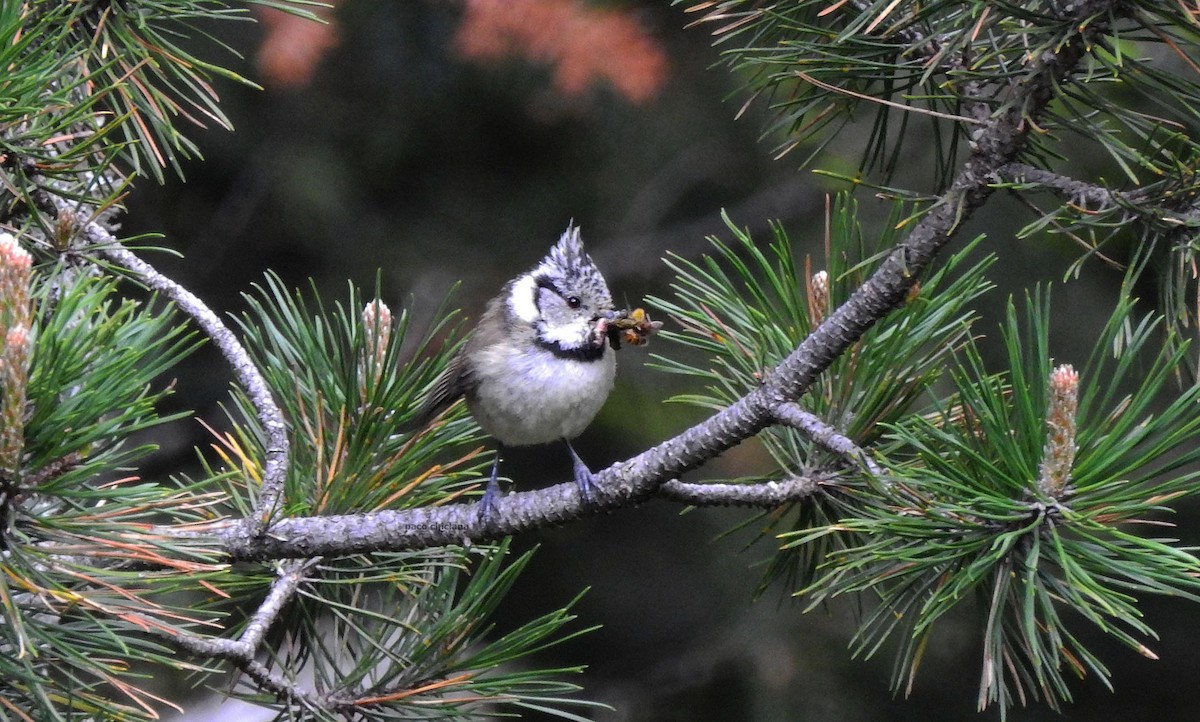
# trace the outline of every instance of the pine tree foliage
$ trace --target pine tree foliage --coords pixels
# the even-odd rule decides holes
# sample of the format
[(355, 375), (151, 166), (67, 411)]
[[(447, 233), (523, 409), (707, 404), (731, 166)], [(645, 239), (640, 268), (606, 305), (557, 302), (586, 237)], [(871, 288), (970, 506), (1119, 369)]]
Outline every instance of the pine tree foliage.
[[(729, 404), (762, 382), (762, 378), (822, 321), (828, 308), (840, 305), (877, 263), (880, 251), (896, 243), (906, 208), (896, 203), (886, 226), (893, 229), (876, 238), (868, 238), (857, 223), (857, 203), (840, 194), (831, 213), (826, 258), (804, 260), (802, 273), (784, 228), (773, 227), (773, 238), (762, 250), (747, 232), (730, 225), (734, 243), (712, 239), (717, 254), (693, 261), (677, 257), (667, 260), (677, 275), (674, 300), (655, 298), (654, 303), (684, 329), (665, 336), (706, 353), (710, 365), (698, 366), (661, 355), (656, 358), (661, 369), (690, 376), (707, 384), (706, 392), (681, 395), (671, 400), (715, 409)], [(876, 327), (835, 363), (808, 395), (799, 401), (804, 410), (837, 429), (862, 448), (880, 449), (885, 427), (915, 412), (952, 351), (968, 339), (974, 315), (969, 304), (991, 287), (985, 276), (990, 257), (968, 265), (969, 245), (922, 285), (886, 325)], [(761, 529), (770, 535), (837, 521), (874, 497), (858, 463), (852, 463), (799, 430), (776, 425), (759, 436), (781, 471), (781, 476), (816, 475), (819, 492), (810, 499), (766, 512)], [(805, 586), (828, 551), (814, 544), (783, 550), (770, 563), (764, 584), (783, 576), (790, 585)]]
[[(142, 480), (136, 468), (155, 447), (146, 432), (186, 414), (163, 416), (157, 411), (175, 366), (201, 340), (170, 303), (122, 298), (115, 279), (127, 272), (104, 257), (103, 238), (88, 233), (113, 218), (131, 173), (158, 177), (195, 153), (185, 126), (227, 125), (211, 81), (240, 78), (189, 51), (202, 23), (244, 16), (245, 10), (217, 2), (169, 2), (4, 3), (0, 10), (0, 57), (8, 70), (0, 80), (0, 215), (5, 233), (0, 236), (0, 383), (3, 387), (0, 492), (0, 720), (153, 719), (179, 702), (157, 696), (149, 680), (166, 667), (192, 672), (197, 685), (213, 674), (238, 670), (239, 694), (276, 708), (282, 718), (475, 719), (502, 709), (535, 709), (575, 720), (578, 667), (542, 670), (513, 661), (578, 633), (565, 606), (511, 630), (497, 630), (487, 621), (529, 558), (527, 553), (510, 560), (507, 544), (470, 544), (414, 551), (236, 566), (197, 540), (203, 529), (259, 514), (270, 440), (257, 399), (235, 387), (228, 431), (216, 432), (200, 478)], [(349, 305), (315, 306), (268, 276), (240, 325), (294, 439), (282, 502), (287, 514), (341, 514), (454, 502), (478, 482), (480, 432), (456, 409), (429, 428), (412, 428), (409, 417), (454, 347), (431, 348), (434, 333), (454, 332), (450, 321), (407, 346), (409, 319), (351, 289)]]
[(1143, 641), (1156, 636), (1138, 608), (1139, 596), (1155, 593), (1197, 600), (1196, 559), (1189, 550), (1152, 532), (1169, 526), (1169, 503), (1195, 492), (1200, 387), (1174, 388), (1183, 350), (1161, 350), (1160, 321), (1132, 318), (1132, 302), (1122, 302), (1107, 325), (1085, 366), (1068, 378), (1078, 385), (1069, 486), (1042, 485), (1040, 469), (1052, 450), (1053, 381), (1048, 343), (1049, 293), (1029, 298), (1024, 320), (1012, 303), (1001, 336), (1010, 364), (1002, 373), (989, 373), (974, 342), (962, 350), (950, 373), (956, 390), (928, 414), (911, 416), (892, 428), (893, 451), (882, 505), (863, 507), (863, 514), (786, 535), (787, 545), (803, 545), (824, 537), (850, 534), (863, 541), (828, 556), (820, 577), (803, 591), (814, 605), (841, 593), (870, 591), (879, 603), (865, 618), (855, 646), (859, 654), (874, 654), (892, 634), (901, 639), (894, 684), (910, 685), (938, 620), (965, 600), (977, 599), (986, 620), (979, 706), (1031, 699), (1070, 700), (1069, 677), (1090, 674), (1107, 681), (1108, 669), (1080, 635), (1076, 616), (1148, 657), (1155, 657)]
[[(411, 319), (354, 289), (333, 305), (267, 275), (233, 328), (113, 236), (123, 191), (134, 176), (159, 177), (196, 153), (186, 134), (199, 125), (226, 126), (213, 83), (240, 79), (195, 48), (219, 49), (210, 21), (242, 18), (247, 7), (212, 0), (34, 1), (0, 4), (0, 325), (0, 720), (152, 720), (179, 701), (158, 697), (145, 678), (178, 669), (291, 719), (477, 719), (535, 711), (581, 721), (596, 705), (579, 696), (578, 665), (541, 669), (529, 656), (580, 633), (569, 601), (510, 630), (491, 622), (530, 555), (514, 553), (506, 535), (660, 497), (698, 505), (741, 504), (760, 508), (746, 518), (774, 548), (762, 585), (780, 584), (815, 606), (855, 594), (864, 609), (853, 646), (857, 655), (894, 654), (894, 686), (909, 690), (948, 613), (966, 606), (980, 613), (979, 706), (1069, 701), (1075, 676), (1109, 677), (1093, 639), (1103, 634), (1148, 657), (1155, 634), (1141, 610), (1148, 595), (1199, 598), (1200, 562), (1168, 532), (1173, 506), (1196, 489), (1200, 394), (1188, 373), (1197, 201), (1200, 19), (1185, 3), (1148, 0), (922, 0), (717, 0), (691, 5), (753, 97), (771, 108), (779, 150), (815, 159), (835, 141), (863, 150), (853, 181), (897, 199), (880, 232), (862, 226), (853, 196), (840, 195), (828, 216), (825, 257), (798, 259), (783, 227), (758, 240), (727, 218), (731, 236), (702, 258), (669, 257), (674, 292), (653, 302), (680, 329), (667, 335), (704, 361), (667, 347), (657, 365), (697, 385), (676, 399), (712, 411), (712, 418), (598, 475), (599, 498), (585, 506), (570, 485), (507, 496), (489, 521), (469, 510), (486, 462), (480, 432), (460, 407), (421, 427), (412, 414), (463, 338), (448, 305), (428, 334), (413, 334)], [(1127, 268), (1123, 296), (1088, 358), (1051, 358), (1048, 290), (1011, 304), (997, 341), (978, 329), (975, 308), (1003, 254), (978, 260), (961, 227), (999, 189), (1031, 209), (1022, 237), (1067, 238), (1082, 248), (1075, 274), (1097, 259)], [(141, 469), (163, 424), (179, 419), (160, 410), (180, 360), (203, 340), (219, 348), (235, 377), (227, 414), (194, 474), (144, 480)], [(770, 477), (687, 483), (675, 477), (754, 437), (779, 469)], [(1131, 290), (1150, 274), (1161, 283), (1161, 314), (1137, 312)], [(916, 149), (935, 172), (909, 174)], [(129, 279), (156, 293), (128, 292)]]
[[(23, 440), (14, 455), (19, 464), (5, 469), (0, 501), (4, 527), (3, 571), (0, 581), (2, 704), (41, 719), (56, 719), (73, 711), (93, 716), (137, 716), (159, 704), (132, 681), (130, 660), (170, 662), (171, 651), (141, 635), (146, 628), (173, 625), (191, 614), (168, 600), (173, 593), (194, 587), (206, 570), (191, 559), (180, 559), (152, 572), (112, 564), (159, 563), (163, 558), (145, 528), (163, 510), (171, 510), (182, 523), (198, 519), (197, 508), (207, 501), (199, 489), (148, 483), (127, 471), (154, 448), (133, 435), (171, 420), (155, 411), (167, 389), (151, 387), (152, 380), (177, 363), (196, 343), (167, 306), (118, 300), (113, 282), (84, 277), (69, 288), (54, 288), (39, 276), (30, 295), (33, 317), (28, 373), (24, 387)], [(6, 364), (6, 403), (14, 398), (10, 365)], [(7, 334), (5, 356), (8, 362), (15, 337)]]
[[(884, 386), (886, 375), (852, 361), (859, 346), (839, 358), (802, 402), (871, 451), (882, 469), (852, 502), (783, 534), (780, 558), (799, 557), (804, 572), (789, 581), (813, 606), (850, 592), (875, 600), (854, 642), (860, 655), (896, 648), (894, 685), (909, 691), (938, 621), (950, 610), (977, 599), (984, 629), (979, 707), (1071, 699), (1069, 679), (1090, 674), (1107, 681), (1108, 669), (1077, 630), (1080, 619), (1150, 658), (1153, 634), (1138, 605), (1148, 593), (1195, 599), (1197, 562), (1188, 548), (1141, 532), (1165, 526), (1170, 503), (1195, 490), (1196, 385), (1176, 388), (1187, 356), (1177, 330), (1195, 322), (1190, 276), (1194, 258), (1197, 70), (1197, 17), (1178, 3), (810, 2), (765, 5), (735, 0), (695, 5), (755, 95), (770, 104), (784, 151), (817, 150), (847, 129), (869, 127), (856, 181), (917, 202), (917, 217), (946, 203), (966, 155), (984, 155), (979, 126), (1013, 112), (1035, 64), (1058, 62), (1071, 35), (1092, 30), (1078, 69), (1049, 87), (1054, 99), (1036, 114), (1016, 107), (1017, 122), (1033, 131), (1015, 161), (996, 169), (991, 186), (1012, 190), (1035, 214), (1020, 236), (1066, 235), (1083, 249), (1075, 274), (1091, 259), (1127, 261), (1126, 294), (1145, 273), (1157, 271), (1166, 321), (1136, 317), (1129, 295), (1120, 302), (1093, 353), (1077, 374), (1071, 366), (1052, 367), (1048, 337), (1049, 293), (1033, 297), (1023, 326), (1012, 306), (1002, 337), (1009, 368), (998, 374), (988, 369), (976, 338), (957, 349), (949, 339), (939, 347), (957, 358), (948, 375), (955, 391), (921, 413), (916, 403), (868, 421), (876, 439), (853, 434), (855, 422), (817, 408), (823, 387), (849, 379), (901, 402), (907, 399)], [(712, 283), (716, 260), (682, 268), (684, 306), (665, 304), (701, 336), (680, 339), (711, 352), (713, 367), (676, 369), (711, 379), (754, 350), (766, 317), (774, 333), (787, 333), (812, 313), (811, 308), (748, 319), (743, 308), (775, 309), (753, 294), (772, 286), (719, 246), (731, 274)], [(930, 143), (938, 170), (929, 188), (894, 185), (911, 156), (904, 143)], [(780, 459), (783, 470), (826, 467), (819, 449), (794, 447)], [(856, 487), (822, 477), (814, 504), (798, 503), (810, 515), (827, 495)], [(1094, 182), (1062, 175), (1080, 154), (1091, 154)], [(1068, 384), (1079, 409), (1055, 410), (1055, 384)], [(723, 407), (740, 393), (716, 392), (689, 400)], [(908, 307), (889, 317), (884, 329), (902, 324)], [(862, 337), (860, 348), (871, 351), (877, 327)], [(792, 298), (805, 298), (800, 281), (792, 281)], [(893, 355), (887, 367), (905, 364), (908, 355)], [(930, 128), (916, 133), (911, 122), (924, 120)]]
[[(449, 342), (433, 348), (444, 327), (452, 326), (453, 314), (439, 313), (443, 323), (428, 330), (410, 349), (406, 345), (410, 320), (407, 310), (394, 319), (385, 305), (373, 302), (384, 316), (373, 326), (362, 315), (368, 305), (354, 288), (346, 302), (326, 310), (314, 296), (315, 309), (310, 310), (304, 297), (288, 292), (276, 278), (269, 276), (257, 294), (246, 296), (251, 309), (240, 323), (290, 426), (312, 441), (294, 452), (284, 502), (289, 515), (332, 514), (448, 503), (477, 483), (478, 469), (491, 461), (480, 457), (479, 431), (458, 412), (430, 429), (414, 429), (413, 417), (440, 370), (444, 368), (457, 345)], [(237, 391), (238, 426), (255, 446), (238, 445), (233, 449), (240, 457), (263, 455), (250, 402)], [(254, 489), (243, 491), (246, 512), (254, 507)]]
[[(984, 275), (992, 258), (963, 269), (967, 249), (949, 259), (884, 325), (871, 330), (804, 399), (805, 409), (834, 425), (871, 452), (881, 468), (874, 478), (794, 429), (775, 427), (760, 436), (784, 475), (811, 475), (817, 479), (813, 496), (766, 513), (758, 526), (784, 541), (768, 568), (767, 582), (780, 576), (814, 607), (842, 594), (869, 593), (878, 600), (855, 640), (857, 654), (874, 655), (893, 637), (899, 640), (893, 684), (910, 690), (923, 652), (938, 620), (953, 608), (980, 598), (987, 619), (979, 706), (1043, 698), (1052, 704), (1071, 697), (1067, 675), (1092, 674), (1107, 680), (1107, 667), (1065, 622), (1075, 614), (1148, 657), (1154, 656), (1143, 640), (1155, 637), (1139, 610), (1137, 594), (1163, 594), (1196, 600), (1196, 558), (1170, 540), (1139, 536), (1138, 526), (1167, 526), (1168, 503), (1195, 492), (1200, 386), (1174, 389), (1186, 348), (1162, 342), (1162, 319), (1134, 319), (1132, 299), (1121, 303), (1077, 375), (1078, 414), (1071, 414), (1069, 487), (1043, 486), (1041, 468), (1050, 454), (1052, 360), (1049, 351), (1049, 292), (1033, 298), (1023, 325), (1013, 305), (1001, 335), (1010, 367), (1003, 374), (989, 372), (972, 329), (971, 301), (990, 287)], [(686, 330), (667, 337), (706, 352), (709, 364), (700, 367), (659, 356), (663, 369), (705, 380), (709, 392), (675, 399), (709, 408), (727, 405), (746, 393), (806, 334), (820, 301), (805, 278), (781, 229), (763, 250), (743, 231), (731, 226), (735, 245), (713, 240), (718, 253), (697, 261), (675, 260), (677, 301), (655, 301)], [(854, 224), (855, 204), (842, 200), (830, 229), (831, 298), (845, 295), (876, 256)], [(944, 399), (931, 392), (944, 375), (956, 390)]]
[[(1028, 82), (1031, 62), (1061, 54), (1065, 38), (1080, 30), (1094, 29), (1080, 67), (1070, 79), (1054, 84), (1054, 99), (1036, 119), (1016, 108), (1033, 130), (1019, 163), (1003, 171), (996, 186), (1016, 189), (1034, 216), (1021, 235), (1062, 234), (1084, 249), (1079, 262), (1129, 254), (1132, 265), (1152, 263), (1162, 284), (1164, 309), (1172, 326), (1195, 323), (1195, 303), (1185, 298), (1194, 257), (1197, 191), (1195, 168), (1200, 146), (1193, 128), (1200, 111), (1200, 62), (1195, 11), (1182, 2), (1061, 3), (1054, 0), (919, 2), (801, 0), (767, 5), (749, 0), (723, 0), (692, 4), (711, 27), (729, 65), (743, 74), (753, 97), (770, 106), (781, 153), (805, 152), (809, 161), (841, 132), (862, 133), (860, 172), (851, 179), (909, 199), (944, 189), (986, 120), (1013, 109), (1013, 90)], [(931, 187), (892, 184), (898, 169), (910, 167), (913, 156), (936, 163)], [(1087, 158), (1094, 181), (1064, 176), (1078, 158)]]
[[(432, 552), (354, 557), (313, 566), (313, 581), (281, 621), (286, 631), (268, 649), (268, 665), (286, 677), (308, 669), (322, 700), (306, 709), (306, 718), (339, 720), (351, 713), (379, 720), (443, 720), (478, 719), (505, 708), (515, 711), (535, 709), (565, 719), (584, 719), (570, 709), (598, 706), (574, 697), (580, 688), (562, 677), (579, 675), (583, 668), (531, 669), (506, 664), (588, 630), (563, 631), (576, 617), (559, 609), (502, 634), (488, 621), (533, 553), (529, 552), (509, 561), (507, 542), (488, 549), (445, 549)], [(252, 689), (240, 696), (279, 710), (281, 717), (297, 716), (296, 701)]]

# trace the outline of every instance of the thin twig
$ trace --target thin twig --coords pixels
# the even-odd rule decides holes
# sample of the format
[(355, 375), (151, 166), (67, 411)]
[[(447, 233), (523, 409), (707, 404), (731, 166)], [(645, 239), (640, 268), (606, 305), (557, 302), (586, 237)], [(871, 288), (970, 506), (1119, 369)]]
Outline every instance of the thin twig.
[(166, 276), (128, 250), (107, 230), (97, 222), (90, 222), (83, 229), (84, 235), (101, 255), (135, 275), (142, 283), (172, 300), (185, 313), (192, 318), (226, 358), (238, 382), (246, 393), (253, 406), (266, 435), (262, 481), (255, 511), (243, 521), (247, 535), (256, 537), (264, 534), (279, 506), (288, 465), (289, 443), (285, 421), (264, 377), (230, 328), (201, 300), (181, 285)]
[(779, 422), (797, 430), (804, 434), (815, 443), (825, 449), (840, 456), (852, 465), (863, 467), (874, 476), (880, 473), (879, 468), (866, 451), (849, 438), (812, 413), (805, 410), (797, 403), (789, 402), (778, 405), (774, 410), (775, 417)]
[(998, 170), (997, 176), (1006, 182), (1015, 184), (1030, 183), (1056, 191), (1072, 204), (1090, 209), (1101, 209), (1118, 205), (1126, 206), (1136, 204), (1136, 199), (1131, 195), (1082, 181), (1023, 163), (1011, 163)]
[(235, 662), (240, 670), (257, 683), (259, 687), (274, 694), (278, 699), (312, 710), (334, 711), (338, 705), (331, 705), (324, 698), (298, 686), (283, 675), (272, 671), (263, 663), (255, 659)]
[(693, 506), (739, 506), (771, 508), (808, 499), (817, 491), (821, 482), (815, 475), (793, 476), (783, 480), (749, 484), (719, 483), (686, 483), (675, 479), (665, 482), (656, 492), (656, 497)]
[(294, 562), (281, 564), (278, 577), (261, 603), (246, 625), (239, 640), (247, 649), (251, 658), (258, 651), (266, 634), (306, 577), (308, 572), (322, 560), (319, 556), (298, 563)]
[(1010, 184), (1033, 184), (1054, 191), (1070, 203), (1087, 211), (1100, 211), (1117, 208), (1125, 210), (1129, 216), (1157, 221), (1175, 227), (1200, 225), (1200, 211), (1193, 203), (1181, 211), (1168, 208), (1158, 204), (1148, 204), (1149, 194), (1145, 189), (1131, 192), (1117, 191), (1022, 163), (1011, 163), (998, 170), (997, 177)]
[(274, 672), (256, 658), (266, 634), (306, 577), (308, 571), (319, 562), (320, 557), (299, 561), (291, 561), (281, 564), (277, 578), (237, 640), (201, 636), (182, 630), (155, 630), (160, 638), (179, 650), (197, 657), (226, 660), (257, 683), (259, 687), (281, 699), (313, 709), (330, 707), (322, 698), (297, 686), (281, 674)]
[(170, 643), (193, 654), (240, 662), (254, 659), (267, 632), (306, 577), (307, 573), (321, 559), (313, 558), (300, 561), (286, 561), (280, 565), (278, 576), (267, 594), (237, 640), (196, 635), (180, 630), (174, 630), (162, 634)]

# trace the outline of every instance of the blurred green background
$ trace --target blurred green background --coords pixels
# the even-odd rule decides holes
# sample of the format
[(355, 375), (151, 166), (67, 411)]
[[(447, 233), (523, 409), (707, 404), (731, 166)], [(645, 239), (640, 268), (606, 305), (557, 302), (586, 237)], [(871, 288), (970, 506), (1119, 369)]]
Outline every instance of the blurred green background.
[[(535, 263), (573, 218), (620, 304), (640, 305), (647, 294), (669, 295), (670, 278), (659, 259), (669, 251), (693, 258), (706, 249), (706, 234), (724, 235), (720, 209), (766, 240), (768, 220), (780, 220), (802, 252), (822, 257), (826, 195), (839, 185), (798, 168), (806, 149), (774, 159), (781, 137), (763, 137), (765, 106), (746, 103), (736, 75), (719, 66), (708, 28), (685, 28), (694, 17), (664, 3), (616, 4), (667, 59), (653, 98), (633, 98), (601, 79), (573, 93), (556, 84), (553, 64), (520, 58), (468, 59), (461, 51), (464, 5), (456, 3), (380, 3), (346, 0), (337, 7), (336, 41), (295, 84), (284, 88), (256, 63), (268, 24), (226, 23), (209, 29), (245, 57), (238, 71), (268, 87), (263, 92), (226, 82), (217, 89), (237, 131), (208, 130), (196, 134), (204, 160), (184, 163), (185, 181), (139, 181), (129, 199), (124, 234), (160, 232), (182, 258), (156, 257), (157, 264), (222, 312), (243, 310), (241, 296), (270, 268), (293, 287), (313, 282), (326, 300), (345, 299), (347, 281), (380, 291), (385, 301), (412, 309), (421, 328), (458, 280), (452, 303), (473, 319), (505, 281)], [(550, 662), (589, 664), (584, 694), (616, 708), (596, 718), (608, 721), (823, 721), (999, 719), (997, 710), (975, 713), (981, 620), (969, 604), (934, 638), (910, 699), (894, 698), (888, 688), (889, 658), (851, 661), (847, 648), (856, 610), (852, 600), (804, 615), (783, 588), (751, 601), (767, 546), (751, 544), (749, 531), (718, 538), (746, 514), (740, 510), (701, 510), (685, 514), (674, 504), (655, 503), (522, 538), (519, 546), (542, 545), (498, 623), (508, 629), (591, 588), (577, 608), (580, 626), (603, 624), (603, 628), (547, 653)], [(1011, 711), (1012, 720), (1187, 720), (1197, 718), (1195, 608), (1183, 601), (1147, 600), (1148, 621), (1163, 633), (1155, 663), (1104, 640), (1095, 644), (1114, 668), (1115, 695), (1090, 679), (1076, 686), (1077, 702), (1059, 715), (1039, 705)], [(1059, 283), (1075, 251), (1059, 242), (1014, 240), (1025, 212), (999, 195), (966, 231), (986, 234), (1002, 259), (981, 329), (989, 333), (1006, 293), (1035, 282), (1055, 282), (1056, 340), (1064, 362), (1084, 354), (1118, 291), (1119, 273), (1093, 265), (1079, 282)], [(646, 350), (622, 350), (617, 391), (576, 447), (595, 469), (638, 452), (702, 418), (696, 410), (663, 402), (681, 389), (678, 380), (645, 367)], [(181, 376), (177, 402), (216, 422), (229, 380), (217, 355), (206, 349)], [(568, 459), (556, 449), (511, 450), (504, 471), (526, 489), (569, 479)], [(769, 468), (751, 443), (700, 471), (696, 479), (745, 475)], [(860, 130), (850, 129), (815, 164), (850, 171), (858, 161)], [(166, 445), (162, 470), (174, 468), (205, 436), (197, 423)], [(900, 184), (930, 191), (929, 167), (914, 142)], [(243, 708), (200, 706), (189, 719), (251, 719)], [(883, 207), (863, 192), (864, 224), (877, 223)], [(620, 63), (622, 55), (591, 46), (603, 63)], [(683, 352), (657, 340), (648, 350), (669, 355)], [(1178, 532), (1185, 538), (1197, 538), (1184, 514)], [(300, 38), (294, 47), (316, 49), (319, 40)]]

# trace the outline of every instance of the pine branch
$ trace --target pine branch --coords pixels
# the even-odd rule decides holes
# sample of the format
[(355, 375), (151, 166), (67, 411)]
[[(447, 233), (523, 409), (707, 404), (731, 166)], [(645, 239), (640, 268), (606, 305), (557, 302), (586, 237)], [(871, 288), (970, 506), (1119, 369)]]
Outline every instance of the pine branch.
[(1022, 163), (1010, 163), (999, 170), (998, 177), (1007, 183), (1016, 185), (1033, 184), (1053, 191), (1069, 203), (1091, 213), (1116, 209), (1125, 209), (1128, 219), (1137, 218), (1155, 220), (1177, 227), (1183, 226), (1190, 227), (1200, 224), (1200, 209), (1196, 205), (1195, 199), (1178, 208), (1170, 206), (1155, 197), (1147, 187), (1131, 191), (1120, 191), (1083, 181)]
[(718, 483), (688, 483), (673, 479), (662, 484), (655, 494), (658, 498), (694, 506), (740, 506), (764, 508), (768, 509), (809, 499), (823, 483), (828, 483), (835, 478), (833, 474), (812, 473), (807, 475), (795, 475), (782, 480), (750, 484)]
[(597, 475), (597, 495), (591, 504), (580, 499), (574, 484), (561, 484), (540, 490), (513, 493), (497, 502), (494, 516), (483, 522), (471, 504), (356, 515), (279, 519), (265, 536), (248, 534), (244, 526), (218, 530), (218, 542), (233, 559), (273, 559), (421, 548), (459, 543), (466, 539), (479, 542), (635, 505), (655, 495), (664, 484), (708, 461), (773, 424), (793, 400), (803, 395), (820, 374), (837, 358), (899, 304), (967, 217), (990, 197), (997, 174), (1021, 155), (1035, 120), (1053, 98), (1059, 83), (1080, 64), (1093, 38), (1105, 31), (1107, 14), (1120, 6), (1118, 0), (1094, 0), (1080, 4), (1074, 16), (1077, 31), (1058, 54), (1038, 57), (1015, 87), (1004, 111), (995, 115), (974, 138), (973, 150), (947, 191), (861, 287), (764, 379), (762, 385), (707, 420), (626, 461), (614, 464)]
[(201, 636), (175, 629), (167, 630), (155, 630), (160, 638), (179, 650), (197, 657), (209, 659), (222, 659), (232, 663), (262, 688), (278, 697), (311, 709), (329, 707), (322, 698), (302, 689), (258, 660), (257, 656), (267, 632), (304, 581), (308, 572), (320, 561), (320, 557), (282, 563), (277, 578), (237, 640)]
[(800, 431), (821, 447), (840, 456), (850, 464), (863, 467), (872, 475), (878, 475), (880, 470), (867, 453), (851, 439), (796, 403), (782, 403), (774, 411), (777, 422)]
[(235, 376), (252, 402), (267, 436), (261, 482), (255, 512), (243, 520), (246, 536), (259, 537), (266, 531), (281, 502), (281, 494), (288, 466), (289, 441), (283, 416), (271, 393), (265, 379), (233, 332), (206, 304), (189, 291), (122, 246), (109, 230), (97, 222), (89, 222), (81, 231), (100, 254), (133, 274), (144, 284), (168, 297), (190, 316), (226, 358)]
[(1107, 208), (1116, 205), (1132, 205), (1141, 200), (1141, 193), (1123, 193), (1107, 187), (1096, 185), (1022, 163), (1012, 163), (999, 170), (998, 177), (1008, 183), (1017, 184), (1034, 184), (1055, 191), (1070, 203), (1089, 209)]

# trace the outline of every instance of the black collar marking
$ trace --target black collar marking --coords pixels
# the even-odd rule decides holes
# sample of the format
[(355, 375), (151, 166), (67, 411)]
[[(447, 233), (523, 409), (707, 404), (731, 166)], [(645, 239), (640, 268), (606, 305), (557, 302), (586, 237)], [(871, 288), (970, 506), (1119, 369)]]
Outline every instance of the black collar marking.
[(548, 351), (557, 358), (587, 362), (597, 361), (602, 358), (605, 350), (605, 344), (595, 345), (589, 344), (579, 347), (565, 347), (556, 341), (547, 341), (535, 335), (535, 342), (538, 347)]

